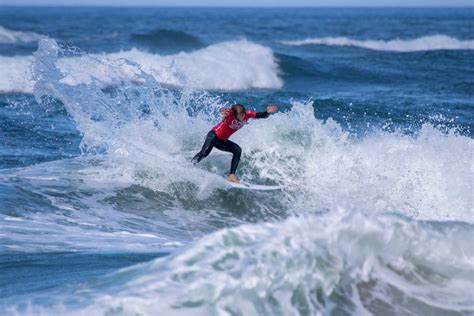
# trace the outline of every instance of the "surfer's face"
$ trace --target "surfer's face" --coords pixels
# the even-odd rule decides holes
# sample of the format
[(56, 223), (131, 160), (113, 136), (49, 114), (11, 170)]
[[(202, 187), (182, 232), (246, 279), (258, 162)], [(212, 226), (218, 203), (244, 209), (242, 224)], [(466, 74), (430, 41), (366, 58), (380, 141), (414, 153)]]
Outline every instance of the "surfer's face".
[(237, 120), (242, 121), (245, 117), (245, 112), (241, 111), (237, 112), (235, 116)]
[(234, 104), (231, 109), (232, 109), (235, 119), (237, 119), (237, 121), (241, 121), (244, 120), (245, 116), (245, 109), (243, 105), (239, 104)]

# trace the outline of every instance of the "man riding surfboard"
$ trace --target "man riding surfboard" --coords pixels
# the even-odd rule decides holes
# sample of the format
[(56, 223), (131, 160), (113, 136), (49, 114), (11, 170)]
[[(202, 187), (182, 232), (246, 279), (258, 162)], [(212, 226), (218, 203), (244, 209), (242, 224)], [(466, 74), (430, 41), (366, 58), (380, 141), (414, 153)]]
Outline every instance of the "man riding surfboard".
[(233, 154), (230, 171), (227, 179), (232, 182), (238, 183), (240, 182), (236, 176), (235, 173), (240, 160), (241, 152), (240, 146), (228, 139), (231, 135), (244, 126), (249, 119), (256, 118), (254, 119), (267, 118), (272, 113), (278, 112), (278, 108), (274, 105), (269, 104), (264, 112), (258, 112), (245, 109), (244, 105), (240, 104), (235, 104), (230, 108), (221, 108), (220, 112), (224, 117), (221, 122), (214, 126), (208, 134), (200, 152), (195, 155), (192, 160), (193, 163), (197, 163), (209, 155), (213, 147), (223, 151), (230, 152)]

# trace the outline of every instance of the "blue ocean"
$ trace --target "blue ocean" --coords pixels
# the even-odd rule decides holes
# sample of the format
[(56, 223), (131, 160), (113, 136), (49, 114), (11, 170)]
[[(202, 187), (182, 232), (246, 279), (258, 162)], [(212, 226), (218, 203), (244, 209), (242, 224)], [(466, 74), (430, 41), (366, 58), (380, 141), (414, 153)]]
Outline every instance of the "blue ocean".
[[(474, 10), (470, 8), (253, 8), (45, 8), (1, 6), (0, 11), (0, 315), (458, 315), (474, 315)], [(189, 161), (200, 150), (208, 131), (221, 120), (219, 109), (240, 102), (250, 109), (263, 112), (268, 104), (276, 104), (280, 110), (266, 119), (252, 120), (230, 138), (243, 148), (237, 176), (248, 183), (284, 187), (270, 192), (230, 187), (226, 179), (232, 155), (216, 149), (196, 166)]]

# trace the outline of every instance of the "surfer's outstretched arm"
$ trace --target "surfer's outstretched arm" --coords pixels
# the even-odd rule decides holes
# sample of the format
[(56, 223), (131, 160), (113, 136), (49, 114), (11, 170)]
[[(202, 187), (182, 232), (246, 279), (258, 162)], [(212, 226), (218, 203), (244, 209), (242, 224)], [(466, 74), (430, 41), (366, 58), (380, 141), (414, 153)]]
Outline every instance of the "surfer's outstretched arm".
[(266, 111), (261, 112), (257, 112), (255, 116), (256, 119), (267, 118), (268, 118), (271, 113), (274, 113), (278, 111), (278, 108), (274, 105), (269, 104), (267, 107)]
[(268, 111), (264, 111), (262, 112), (257, 112), (255, 116), (256, 119), (268, 118), (270, 114), (271, 113), (266, 112)]

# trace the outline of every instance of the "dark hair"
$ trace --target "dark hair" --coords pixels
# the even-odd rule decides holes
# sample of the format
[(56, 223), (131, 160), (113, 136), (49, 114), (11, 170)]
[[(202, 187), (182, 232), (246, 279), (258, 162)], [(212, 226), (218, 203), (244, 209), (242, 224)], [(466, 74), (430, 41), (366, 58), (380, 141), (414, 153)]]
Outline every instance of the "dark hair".
[(239, 113), (245, 113), (245, 109), (244, 105), (240, 104), (233, 104), (231, 108), (233, 112), (234, 116), (235, 116)]

